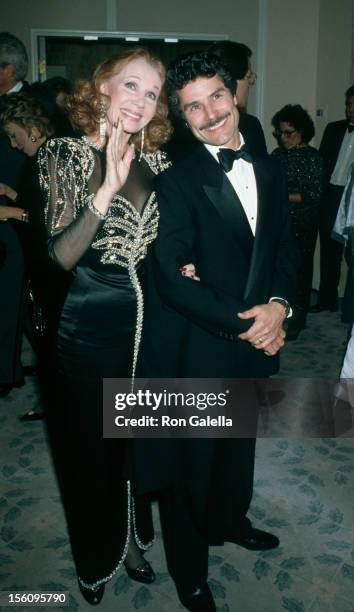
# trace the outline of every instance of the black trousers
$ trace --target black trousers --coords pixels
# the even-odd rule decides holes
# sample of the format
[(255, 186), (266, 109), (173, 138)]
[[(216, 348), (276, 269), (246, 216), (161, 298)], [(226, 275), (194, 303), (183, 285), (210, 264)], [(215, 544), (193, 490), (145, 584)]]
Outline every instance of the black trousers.
[(193, 592), (206, 582), (208, 574), (208, 543), (196, 524), (190, 506), (186, 490), (181, 487), (172, 487), (160, 493), (159, 498), (160, 517), (165, 551), (168, 570), (176, 585), (177, 589), (189, 593)]
[[(192, 461), (193, 453), (188, 453), (191, 478), (185, 477), (185, 481), (182, 485), (168, 488), (159, 493), (160, 516), (168, 570), (175, 583), (178, 590), (191, 592), (206, 582), (208, 571), (208, 545), (223, 545), (225, 541), (230, 541), (248, 531), (252, 523), (246, 517), (252, 497), (253, 483), (255, 439), (222, 439), (215, 441), (213, 468), (209, 471), (207, 465), (198, 477), (197, 456), (207, 458), (201, 447), (209, 444), (210, 440), (193, 440), (195, 462)], [(208, 476), (204, 478), (206, 471)]]
[(319, 208), (317, 204), (311, 206), (301, 203), (290, 203), (290, 212), (297, 244), (297, 254), (298, 258), (297, 265), (297, 273), (296, 284), (297, 288), (295, 302), (298, 312), (298, 318), (302, 318), (305, 323), (306, 314), (310, 303), (313, 273), (313, 257), (315, 249), (318, 229)]
[(1, 295), (0, 304), (0, 385), (14, 385), (23, 383), (23, 375), (21, 361), (21, 350), (24, 308), (24, 266), (22, 248), (15, 230), (9, 221), (0, 223), (0, 239), (2, 246), (2, 262), (0, 272), (0, 291)]
[(342, 305), (342, 318), (347, 322), (354, 322), (354, 277), (353, 246), (353, 239), (354, 238), (350, 237), (347, 246), (345, 250), (345, 258), (348, 266), (348, 270), (345, 288)]
[(333, 228), (341, 199), (345, 187), (331, 185), (329, 184), (324, 192), (320, 213), (320, 225), (319, 229), (320, 241), (320, 284), (318, 300), (319, 304), (330, 309), (337, 307), (338, 297), (338, 286), (340, 278), (341, 266), (343, 251), (343, 244), (331, 238)]

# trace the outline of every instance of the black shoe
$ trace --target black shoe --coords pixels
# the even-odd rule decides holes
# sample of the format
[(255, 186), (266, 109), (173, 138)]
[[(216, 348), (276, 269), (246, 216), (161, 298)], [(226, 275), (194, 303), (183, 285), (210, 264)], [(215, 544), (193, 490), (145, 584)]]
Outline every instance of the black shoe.
[(132, 580), (146, 584), (151, 584), (156, 580), (156, 576), (150, 564), (145, 560), (144, 560), (142, 564), (135, 568), (132, 568), (125, 564), (125, 568), (128, 575)]
[(178, 593), (180, 601), (184, 607), (192, 612), (216, 612), (216, 608), (214, 599), (209, 587), (207, 583), (201, 587), (197, 589), (191, 593), (186, 593), (182, 591), (178, 590)]
[(79, 581), (79, 588), (81, 593), (86, 601), (91, 605), (98, 605), (102, 599), (104, 594), (105, 588), (105, 584), (103, 584), (99, 586), (95, 589), (91, 589), (84, 587)]
[(236, 544), (249, 550), (267, 550), (275, 548), (279, 545), (279, 540), (276, 536), (272, 534), (255, 528), (251, 528), (245, 535), (237, 538), (227, 539), (227, 541), (230, 541)]
[(44, 411), (40, 411), (30, 410), (18, 418), (22, 422), (26, 422), (44, 419), (45, 415)]

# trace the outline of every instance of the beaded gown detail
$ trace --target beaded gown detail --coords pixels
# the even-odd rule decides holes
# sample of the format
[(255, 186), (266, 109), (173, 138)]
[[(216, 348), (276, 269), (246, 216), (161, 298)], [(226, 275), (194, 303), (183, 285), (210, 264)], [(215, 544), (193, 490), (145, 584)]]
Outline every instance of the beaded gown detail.
[(66, 514), (72, 549), (80, 582), (88, 588), (94, 588), (110, 579), (124, 561), (131, 533), (140, 548), (146, 549), (152, 542), (152, 525), (150, 507), (145, 498), (132, 496), (127, 463), (127, 444), (124, 440), (102, 439), (102, 378), (134, 376), (143, 322), (143, 296), (140, 282), (149, 245), (156, 239), (158, 224), (158, 211), (153, 185), (154, 176), (170, 165), (162, 152), (143, 154), (141, 162), (133, 160), (127, 181), (121, 191), (114, 196), (105, 219), (99, 219), (89, 207), (93, 196), (103, 181), (105, 170), (105, 154), (96, 149), (85, 139), (62, 138), (48, 141), (39, 157), (40, 179), (46, 202), (46, 223), (49, 236), (49, 250), (53, 259), (66, 269), (74, 269), (73, 280), (64, 305), (59, 325), (57, 348), (57, 370), (55, 398), (48, 416), (48, 427), (52, 450)]

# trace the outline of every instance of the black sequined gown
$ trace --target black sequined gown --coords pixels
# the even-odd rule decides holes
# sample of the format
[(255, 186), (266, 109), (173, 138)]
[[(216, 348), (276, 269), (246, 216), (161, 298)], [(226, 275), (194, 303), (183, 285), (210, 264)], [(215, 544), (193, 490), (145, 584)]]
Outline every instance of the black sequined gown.
[(139, 277), (148, 246), (156, 236), (158, 221), (157, 207), (152, 186), (154, 175), (167, 165), (161, 152), (145, 155), (141, 161), (134, 160), (125, 187), (112, 201), (106, 220), (100, 220), (89, 208), (90, 200), (103, 180), (105, 156), (83, 139), (62, 138), (48, 141), (39, 158), (41, 184), (47, 201), (46, 214), (50, 254), (63, 268), (74, 269), (74, 278), (64, 305), (59, 326), (57, 349), (57, 374), (52, 407), (48, 416), (48, 428), (66, 515), (73, 553), (79, 579), (84, 586), (93, 588), (110, 579), (123, 562), (131, 535), (142, 549), (147, 548), (152, 538), (151, 508), (144, 498), (132, 498), (130, 481), (125, 480), (123, 471), (126, 460), (127, 443), (123, 440), (102, 438), (102, 378), (107, 377), (128, 377), (132, 375), (139, 347), (142, 322), (142, 296)]
[(272, 156), (279, 160), (285, 170), (287, 181), (288, 193), (298, 193), (303, 197), (301, 202), (288, 202), (298, 248), (298, 260), (296, 306), (305, 314), (309, 306), (312, 285), (313, 267), (313, 258), (316, 242), (319, 220), (319, 210), (322, 186), (322, 174), (323, 164), (321, 156), (315, 148), (307, 145), (296, 148), (292, 148), (287, 151), (281, 148), (277, 148), (272, 152)]

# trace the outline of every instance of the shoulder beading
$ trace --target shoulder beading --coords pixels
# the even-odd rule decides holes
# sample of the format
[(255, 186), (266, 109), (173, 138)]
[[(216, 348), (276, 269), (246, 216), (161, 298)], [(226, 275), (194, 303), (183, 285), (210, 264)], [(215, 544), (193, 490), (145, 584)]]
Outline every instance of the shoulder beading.
[(142, 157), (146, 161), (150, 168), (156, 175), (159, 174), (171, 166), (171, 162), (168, 158), (167, 154), (165, 152), (158, 150), (151, 153), (143, 153)]
[(39, 178), (45, 201), (45, 216), (48, 230), (51, 234), (62, 228), (62, 220), (67, 210), (71, 209), (71, 215), (74, 219), (78, 211), (83, 205), (87, 192), (87, 183), (93, 171), (95, 160), (94, 155), (90, 148), (82, 139), (66, 138), (55, 138), (47, 141), (40, 150), (38, 156)]

